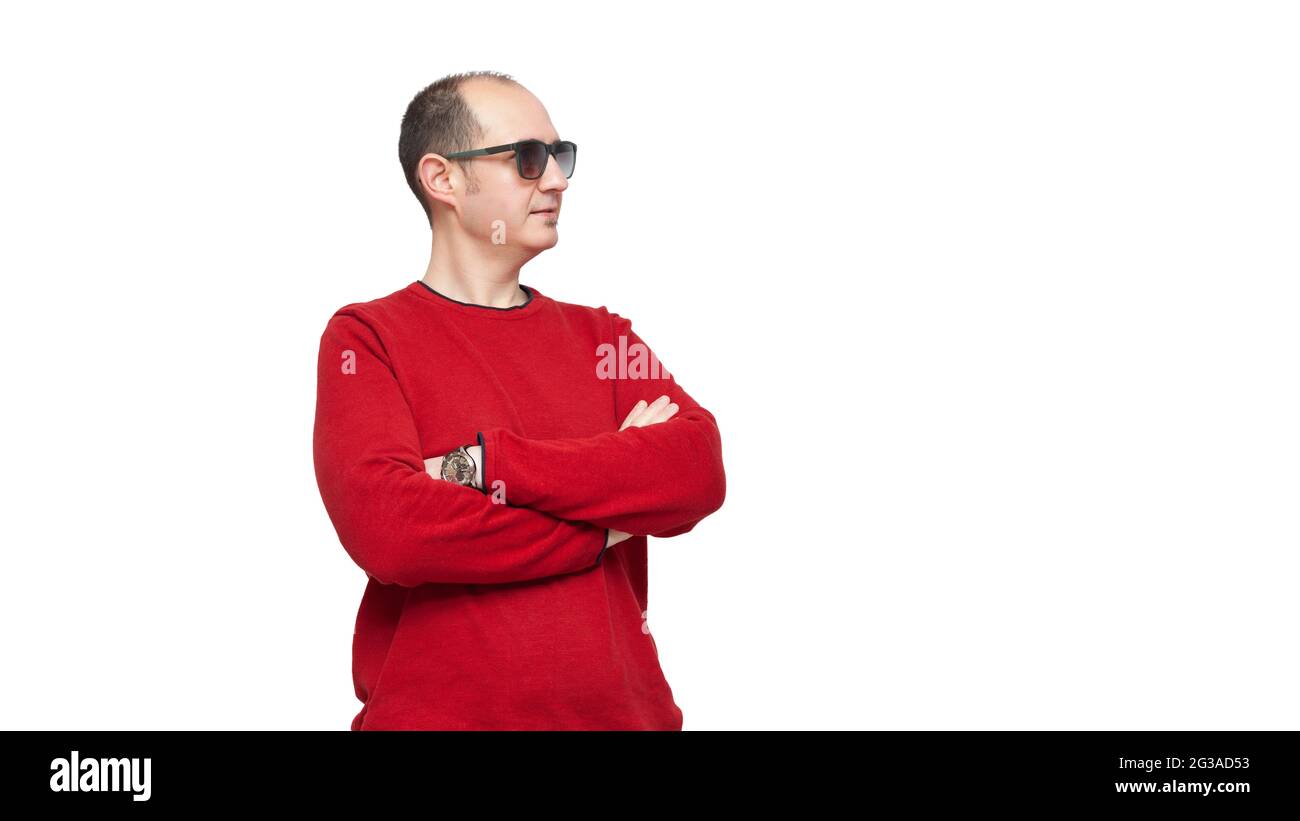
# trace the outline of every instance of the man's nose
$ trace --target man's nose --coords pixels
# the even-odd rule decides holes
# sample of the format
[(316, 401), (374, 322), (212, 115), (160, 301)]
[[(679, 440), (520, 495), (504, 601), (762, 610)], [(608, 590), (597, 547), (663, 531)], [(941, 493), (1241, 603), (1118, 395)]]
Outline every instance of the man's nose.
[(551, 190), (562, 191), (568, 188), (568, 180), (563, 173), (556, 158), (548, 155), (547, 164), (541, 179), (541, 184), (538, 186), (543, 190)]

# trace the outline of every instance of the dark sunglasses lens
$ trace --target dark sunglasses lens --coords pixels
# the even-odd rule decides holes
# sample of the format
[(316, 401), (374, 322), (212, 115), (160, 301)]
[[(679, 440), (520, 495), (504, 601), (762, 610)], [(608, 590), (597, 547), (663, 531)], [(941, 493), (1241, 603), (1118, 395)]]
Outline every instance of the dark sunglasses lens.
[(518, 153), (520, 174), (527, 179), (535, 179), (540, 177), (544, 171), (548, 155), (546, 144), (539, 142), (529, 142), (519, 146)]
[(570, 177), (574, 170), (576, 163), (576, 145), (568, 141), (561, 141), (556, 149), (555, 157), (561, 171), (566, 178)]

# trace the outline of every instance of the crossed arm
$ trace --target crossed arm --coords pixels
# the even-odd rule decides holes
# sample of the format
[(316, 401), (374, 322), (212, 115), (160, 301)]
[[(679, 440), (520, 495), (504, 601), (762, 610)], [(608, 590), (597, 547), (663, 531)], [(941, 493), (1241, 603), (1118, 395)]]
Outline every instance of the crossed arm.
[[(495, 504), (489, 494), (441, 480), (421, 456), (414, 418), (395, 379), (387, 353), (372, 324), (356, 309), (334, 315), (322, 336), (318, 377), (317, 413), (313, 441), (315, 467), (323, 501), (341, 541), (356, 563), (381, 582), (404, 585), (438, 582), (502, 583), (580, 571), (600, 563), (608, 547), (633, 535), (675, 536), (687, 532), (724, 502), (726, 487), (717, 422), (666, 374), (642, 380), (616, 380), (612, 388), (616, 415), (625, 418), (621, 429), (583, 438), (532, 440), (500, 427), (479, 431), (477, 488), (505, 487), (507, 504)], [(611, 330), (643, 346), (626, 319), (611, 313)], [(353, 353), (355, 367), (352, 373), (339, 374), (339, 355), (345, 350)], [(645, 395), (661, 397), (647, 405)]]
[[(643, 399), (637, 402), (624, 421), (619, 430), (625, 430), (630, 427), (642, 427), (667, 421), (678, 411), (678, 406), (670, 401), (669, 395), (664, 394), (651, 403)], [(485, 487), (483, 476), (483, 446), (474, 445), (464, 447), (474, 466), (473, 473), (468, 485), (482, 491)], [(446, 455), (425, 459), (426, 471), (434, 478), (450, 481), (450, 477), (444, 475), (443, 470)], [(609, 537), (606, 544), (609, 547), (631, 538), (632, 534), (609, 527)]]

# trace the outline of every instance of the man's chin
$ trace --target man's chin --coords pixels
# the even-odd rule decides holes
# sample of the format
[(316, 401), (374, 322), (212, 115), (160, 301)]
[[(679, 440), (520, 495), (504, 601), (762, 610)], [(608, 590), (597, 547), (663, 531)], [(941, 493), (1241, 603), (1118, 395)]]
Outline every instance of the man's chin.
[(530, 232), (529, 245), (540, 250), (552, 247), (558, 242), (558, 230), (553, 227), (548, 228), (540, 228)]

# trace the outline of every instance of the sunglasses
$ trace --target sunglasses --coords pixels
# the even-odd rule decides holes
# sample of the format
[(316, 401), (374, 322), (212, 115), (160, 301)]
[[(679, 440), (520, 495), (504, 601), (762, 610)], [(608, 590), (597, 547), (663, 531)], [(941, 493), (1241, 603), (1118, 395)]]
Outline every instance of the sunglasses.
[(550, 156), (554, 156), (559, 167), (566, 178), (571, 177), (576, 164), (576, 143), (562, 140), (549, 144), (533, 138), (515, 143), (447, 154), (446, 158), (465, 158), (514, 151), (519, 175), (525, 179), (532, 180), (540, 178), (544, 172)]

